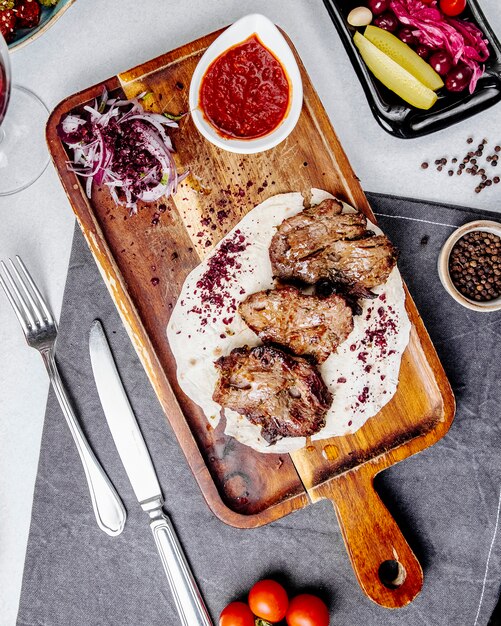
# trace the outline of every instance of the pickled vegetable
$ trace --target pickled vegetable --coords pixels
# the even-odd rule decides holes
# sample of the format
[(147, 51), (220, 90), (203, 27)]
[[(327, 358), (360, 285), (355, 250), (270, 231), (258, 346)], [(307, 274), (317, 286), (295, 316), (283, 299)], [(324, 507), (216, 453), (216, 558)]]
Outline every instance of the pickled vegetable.
[(359, 32), (355, 32), (354, 42), (367, 66), (377, 79), (381, 81), (384, 85), (399, 96), (409, 104), (417, 108), (426, 110), (431, 108), (437, 100), (437, 96), (435, 92), (427, 87), (405, 69), (384, 53)]
[(448, 74), (452, 67), (452, 60), (448, 52), (444, 50), (439, 50), (431, 55), (428, 61), (431, 66), (440, 76), (444, 76)]
[(444, 82), (438, 73), (422, 58), (405, 43), (397, 37), (386, 31), (370, 25), (365, 28), (364, 36), (380, 50), (406, 70), (416, 78), (420, 82), (430, 89), (435, 91), (444, 86)]
[(374, 24), (381, 29), (391, 32), (395, 32), (397, 30), (399, 23), (397, 18), (394, 13), (390, 11), (386, 11), (374, 19)]

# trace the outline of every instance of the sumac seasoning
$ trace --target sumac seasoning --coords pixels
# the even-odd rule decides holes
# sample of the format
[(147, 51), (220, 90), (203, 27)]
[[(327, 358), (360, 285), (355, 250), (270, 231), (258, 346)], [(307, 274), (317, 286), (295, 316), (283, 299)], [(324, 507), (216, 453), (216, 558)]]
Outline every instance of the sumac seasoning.
[(225, 315), (223, 323), (230, 324), (237, 308), (237, 301), (231, 296), (230, 287), (238, 278), (241, 268), (240, 256), (249, 245), (241, 231), (237, 229), (230, 238), (224, 241), (208, 261), (206, 270), (200, 277), (196, 284), (197, 289), (195, 293), (199, 293), (202, 308), (193, 308), (188, 312), (200, 315), (200, 324), (202, 328), (212, 322), (216, 322), (215, 315)]
[(497, 298), (501, 295), (501, 238), (494, 233), (483, 231), (471, 231), (457, 241), (452, 250), (449, 259), (449, 272), (453, 283), (460, 293), (471, 300), (487, 302)]

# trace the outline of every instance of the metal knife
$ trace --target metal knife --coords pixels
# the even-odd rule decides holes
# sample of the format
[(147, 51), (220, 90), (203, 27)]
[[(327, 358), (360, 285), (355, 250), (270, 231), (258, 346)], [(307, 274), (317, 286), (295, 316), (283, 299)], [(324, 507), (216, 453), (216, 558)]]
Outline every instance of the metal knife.
[(102, 406), (117, 449), (136, 496), (143, 510), (149, 514), (151, 528), (155, 541), (181, 621), (182, 626), (213, 626), (210, 616), (170, 519), (162, 510), (164, 499), (149, 453), (124, 389), (103, 328), (99, 321), (95, 320), (91, 326), (89, 340), (90, 357), (95, 380)]

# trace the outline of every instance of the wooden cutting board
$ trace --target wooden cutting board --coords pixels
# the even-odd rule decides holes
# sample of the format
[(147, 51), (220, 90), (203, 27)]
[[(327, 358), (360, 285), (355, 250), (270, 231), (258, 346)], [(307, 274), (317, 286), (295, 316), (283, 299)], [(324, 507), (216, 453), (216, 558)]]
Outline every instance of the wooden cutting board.
[(47, 138), (52, 157), (80, 225), (127, 330), (210, 508), (225, 522), (244, 529), (267, 523), (325, 497), (333, 502), (356, 577), (368, 597), (385, 607), (399, 607), (408, 604), (422, 588), (423, 577), (420, 565), (374, 489), (372, 480), (379, 471), (435, 443), (447, 432), (454, 415), (454, 398), (438, 357), (412, 300), (407, 293), (407, 309), (413, 325), (409, 345), (403, 357), (397, 393), (378, 415), (372, 418), (355, 434), (314, 443), (293, 454), (260, 454), (224, 434), (222, 423), (214, 431), (199, 408), (178, 388), (176, 368), (166, 337), (167, 322), (187, 274), (203, 259), (217, 242), (254, 206), (276, 193), (299, 191), (307, 195), (313, 186), (324, 189), (362, 210), (375, 221), (365, 196), (299, 58), (304, 86), (304, 104), (297, 127), (284, 143), (265, 153), (246, 156), (231, 154), (213, 146), (198, 134), (189, 116), (182, 119), (179, 129), (172, 133), (179, 170), (189, 167), (191, 172), (174, 198), (141, 208), (136, 216), (129, 217), (124, 209), (114, 205), (106, 190), (97, 189), (89, 202), (79, 179), (67, 170), (65, 149), (57, 136), (56, 126), (64, 115), (98, 97), (104, 88), (131, 97), (151, 91), (148, 108), (160, 112), (178, 113), (187, 111), (190, 79), (198, 60), (219, 32), (186, 45), (64, 100), (53, 112), (47, 125)]

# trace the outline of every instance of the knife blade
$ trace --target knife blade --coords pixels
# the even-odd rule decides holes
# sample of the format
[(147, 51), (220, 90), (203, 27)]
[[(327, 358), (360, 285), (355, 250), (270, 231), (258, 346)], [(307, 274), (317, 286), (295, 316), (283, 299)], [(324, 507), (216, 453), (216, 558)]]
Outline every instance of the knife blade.
[(91, 326), (89, 337), (89, 349), (95, 382), (107, 422), (123, 465), (139, 503), (150, 518), (149, 522), (177, 609), (183, 626), (213, 626), (211, 619), (172, 523), (162, 509), (164, 500), (153, 464), (124, 388), (103, 328), (99, 320), (95, 320)]

